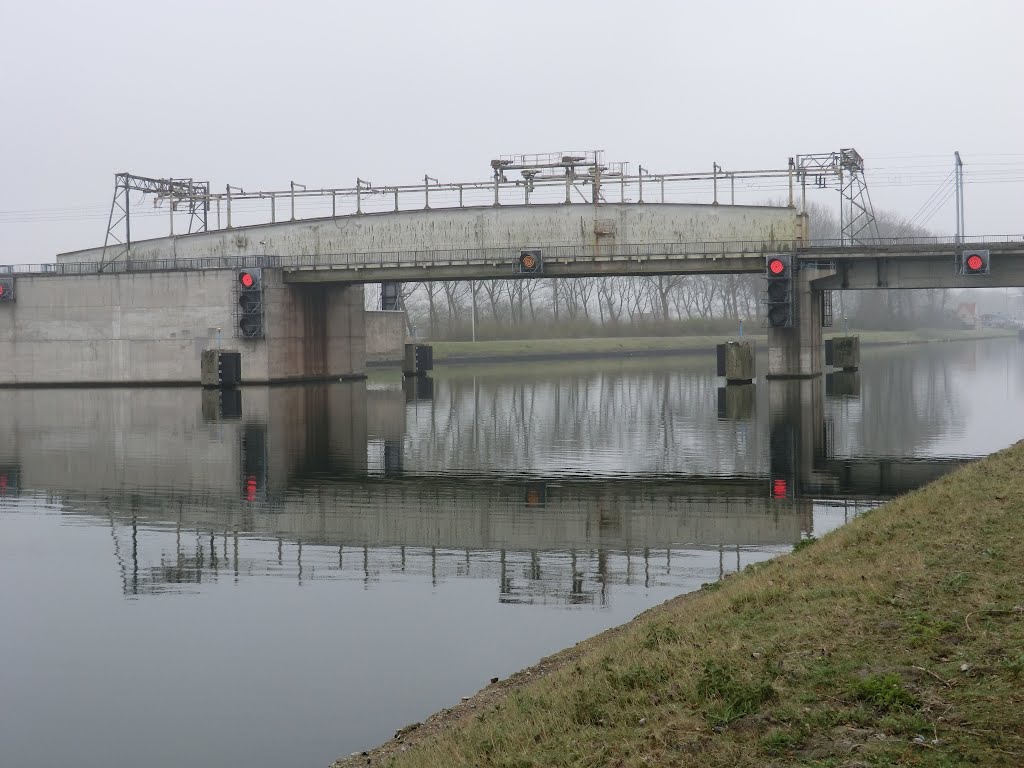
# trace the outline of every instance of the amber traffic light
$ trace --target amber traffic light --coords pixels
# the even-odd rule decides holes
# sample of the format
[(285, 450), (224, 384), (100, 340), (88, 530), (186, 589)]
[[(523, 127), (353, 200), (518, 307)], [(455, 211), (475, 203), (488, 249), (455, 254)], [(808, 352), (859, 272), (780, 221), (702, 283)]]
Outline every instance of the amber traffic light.
[(540, 249), (533, 249), (529, 250), (524, 250), (520, 252), (518, 261), (519, 271), (525, 273), (540, 273), (542, 270), (542, 255)]

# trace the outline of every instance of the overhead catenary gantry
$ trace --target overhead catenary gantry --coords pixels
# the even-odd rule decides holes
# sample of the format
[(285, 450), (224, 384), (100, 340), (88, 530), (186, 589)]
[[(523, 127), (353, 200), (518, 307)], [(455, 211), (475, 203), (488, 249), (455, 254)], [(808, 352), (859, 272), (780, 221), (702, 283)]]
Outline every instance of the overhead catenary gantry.
[(864, 172), (864, 159), (854, 148), (845, 148), (835, 152), (799, 155), (790, 161), (797, 169), (801, 186), (801, 211), (806, 210), (806, 190), (808, 174), (813, 177), (814, 186), (825, 189), (828, 177), (835, 177), (838, 181), (841, 199), (840, 206), (840, 239), (845, 245), (870, 244), (880, 239)]
[(169, 234), (174, 236), (174, 213), (183, 207), (189, 215), (188, 234), (207, 232), (207, 214), (210, 202), (209, 182), (197, 182), (192, 179), (158, 178), (145, 177), (123, 172), (115, 175), (115, 187), (100, 267), (100, 272), (108, 264), (121, 258), (129, 253), (131, 245), (131, 191), (154, 196), (153, 203), (155, 208), (167, 200), (169, 213)]
[[(818, 187), (825, 187), (829, 178), (837, 179), (842, 196), (843, 238), (851, 244), (867, 242), (878, 234), (864, 176), (864, 161), (855, 149), (842, 149), (836, 152), (794, 156), (785, 168), (726, 171), (717, 161), (708, 172), (658, 173), (640, 164), (632, 174), (628, 162), (605, 162), (603, 150), (568, 151), (502, 155), (491, 161), (491, 181), (444, 182), (425, 173), (422, 183), (399, 185), (376, 185), (359, 177), (354, 187), (316, 188), (292, 180), (286, 189), (247, 191), (229, 183), (222, 192), (211, 192), (209, 183), (180, 178), (153, 178), (124, 173), (115, 174), (115, 188), (101, 262), (103, 266), (129, 255), (132, 246), (130, 192), (153, 196), (154, 207), (168, 202), (169, 234), (174, 237), (174, 214), (183, 209), (190, 215), (186, 234), (238, 227), (238, 211), (248, 214), (242, 226), (279, 222), (279, 202), (289, 204), (289, 221), (397, 211), (512, 205), (560, 204), (655, 203), (700, 202), (708, 195), (710, 204), (735, 205), (737, 184), (754, 194), (786, 188), (788, 205), (795, 208), (794, 185), (801, 184), (801, 211), (805, 210), (808, 176)], [(317, 208), (316, 215), (300, 215), (298, 204)], [(215, 211), (215, 222), (207, 219)]]

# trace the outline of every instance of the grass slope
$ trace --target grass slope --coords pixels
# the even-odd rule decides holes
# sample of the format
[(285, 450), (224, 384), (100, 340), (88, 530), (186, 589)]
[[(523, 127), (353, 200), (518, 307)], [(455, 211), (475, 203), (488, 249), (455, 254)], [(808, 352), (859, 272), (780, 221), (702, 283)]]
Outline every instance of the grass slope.
[(432, 728), (430, 722), (350, 764), (413, 766), (699, 766), (703, 768), (747, 766), (1024, 766), (1024, 450), (1022, 442), (878, 509), (797, 551), (649, 611), (623, 627), (555, 655), (496, 694), (483, 690), (476, 705), (462, 705)]

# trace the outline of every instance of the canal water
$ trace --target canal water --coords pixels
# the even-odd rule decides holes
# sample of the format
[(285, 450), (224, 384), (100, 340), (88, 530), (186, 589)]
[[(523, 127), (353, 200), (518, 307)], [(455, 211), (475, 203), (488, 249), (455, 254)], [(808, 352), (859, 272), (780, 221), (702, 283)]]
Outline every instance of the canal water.
[(801, 538), (826, 532), (886, 499), (1024, 437), (1024, 343), (1001, 340), (866, 350), (862, 371), (806, 383), (764, 382), (723, 391), (706, 356), (625, 362), (603, 361), (439, 370), (430, 379), (406, 382), (383, 372), (364, 382), (304, 387), (244, 388), (238, 396), (189, 389), (4, 390), (0, 400), (0, 766), (35, 767), (326, 766), (334, 757), (373, 746), (407, 725), (542, 657), (730, 572), (787, 551)]

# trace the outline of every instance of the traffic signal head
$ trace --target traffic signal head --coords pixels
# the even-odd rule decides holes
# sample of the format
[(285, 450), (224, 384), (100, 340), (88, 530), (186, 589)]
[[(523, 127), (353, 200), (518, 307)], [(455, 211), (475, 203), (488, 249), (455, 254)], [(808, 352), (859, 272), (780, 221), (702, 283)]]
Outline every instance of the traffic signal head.
[(765, 263), (767, 286), (767, 317), (769, 326), (777, 328), (790, 327), (794, 324), (794, 287), (792, 263), (792, 257), (786, 254), (767, 255)]
[(263, 288), (260, 271), (256, 269), (239, 271), (238, 276), (239, 291), (238, 296), (238, 325), (239, 335), (244, 338), (260, 338), (264, 336), (263, 319)]
[(520, 272), (529, 273), (538, 273), (542, 271), (542, 258), (540, 249), (522, 250), (519, 256), (518, 264)]
[(15, 298), (14, 283), (13, 279), (9, 278), (0, 279), (0, 301), (4, 302), (9, 301), (14, 301)]
[(965, 251), (961, 254), (960, 267), (960, 273), (964, 275), (982, 275), (989, 274), (990, 270), (990, 251), (986, 249), (981, 250), (971, 250)]
[(254, 270), (249, 270), (245, 271), (241, 271), (238, 276), (239, 282), (243, 289), (256, 289), (260, 288), (260, 276), (258, 272)]

